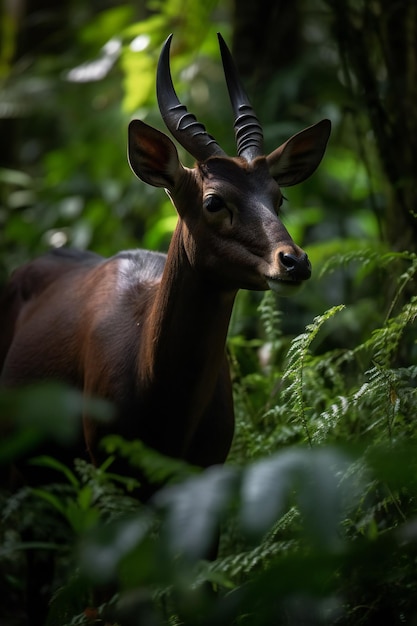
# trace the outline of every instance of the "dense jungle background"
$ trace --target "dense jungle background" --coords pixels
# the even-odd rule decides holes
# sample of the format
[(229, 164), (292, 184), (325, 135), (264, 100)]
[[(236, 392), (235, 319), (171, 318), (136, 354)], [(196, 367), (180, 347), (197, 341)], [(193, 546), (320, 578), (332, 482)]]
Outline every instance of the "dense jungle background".
[[(27, 561), (35, 558), (41, 581), (52, 554), (56, 565), (53, 583), (42, 590), (53, 595), (46, 624), (54, 626), (96, 623), (91, 589), (116, 585), (119, 594), (110, 603), (119, 622), (127, 625), (198, 624), (227, 626), (417, 624), (416, 318), (417, 226), (417, 6), (414, 0), (235, 0), (181, 0), (93, 1), (11, 0), (2, 4), (0, 44), (0, 286), (14, 268), (52, 247), (73, 246), (108, 255), (136, 246), (166, 251), (177, 217), (164, 191), (144, 185), (131, 174), (126, 156), (127, 124), (134, 116), (164, 130), (155, 99), (155, 69), (162, 42), (173, 31), (172, 72), (179, 97), (231, 155), (235, 152), (233, 122), (215, 34), (220, 31), (228, 43), (264, 129), (266, 148), (272, 150), (295, 132), (328, 116), (334, 125), (328, 149), (319, 170), (305, 183), (285, 190), (283, 219), (294, 240), (309, 253), (314, 274), (302, 292), (292, 299), (241, 291), (235, 308), (228, 344), (233, 376), (237, 425), (233, 448), (226, 466), (200, 472), (114, 436), (106, 442), (109, 459), (100, 469), (81, 462), (66, 466), (54, 457), (33, 459), (35, 464), (55, 470), (55, 484), (11, 492), (2, 479), (0, 515), (0, 625), (24, 626)], [(81, 397), (73, 390), (45, 384), (32, 389), (0, 392), (0, 463), (4, 469), (23, 453), (35, 455), (39, 440), (70, 441), (79, 423)], [(151, 506), (141, 506), (129, 495), (137, 466), (155, 480), (170, 483)], [(219, 521), (222, 528), (219, 557), (210, 564), (201, 559)], [(119, 454), (131, 460), (131, 478), (112, 475), (112, 459)], [(180, 151), (184, 163), (191, 164), (190, 157)], [(108, 407), (96, 406), (100, 418)]]

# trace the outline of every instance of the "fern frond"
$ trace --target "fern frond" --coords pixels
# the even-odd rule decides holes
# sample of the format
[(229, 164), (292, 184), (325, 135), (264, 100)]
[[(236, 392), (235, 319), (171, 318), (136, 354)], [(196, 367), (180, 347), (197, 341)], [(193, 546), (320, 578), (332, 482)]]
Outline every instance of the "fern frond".
[(371, 336), (366, 340), (350, 350), (345, 351), (342, 355), (339, 363), (357, 360), (361, 362), (365, 361), (370, 362), (375, 362), (384, 367), (388, 368), (397, 351), (406, 328), (414, 322), (417, 316), (417, 296), (413, 296), (410, 301), (405, 304), (401, 310), (396, 316), (389, 319), (380, 327), (373, 330)]
[[(367, 247), (363, 247), (358, 249), (349, 249), (345, 252), (334, 255), (327, 259), (320, 271), (320, 277), (327, 273), (330, 273), (343, 266), (347, 266), (353, 263), (360, 263), (361, 271), (366, 273), (389, 266), (394, 262), (400, 260), (411, 261), (413, 267), (416, 262), (416, 254), (407, 251), (399, 252), (382, 252), (380, 248), (376, 249)], [(417, 270), (417, 267), (412, 272), (413, 275)]]
[(335, 255), (328, 259), (324, 264), (320, 272), (320, 277), (327, 273), (331, 273), (343, 266), (347, 266), (354, 262), (361, 263), (361, 267), (372, 269), (377, 260), (381, 258), (380, 252), (365, 248), (350, 250), (344, 253)]
[(306, 327), (306, 331), (298, 336), (293, 340), (287, 355), (288, 359), (287, 367), (283, 377), (283, 382), (287, 384), (286, 388), (283, 395), (284, 399), (288, 401), (297, 418), (301, 421), (309, 444), (312, 445), (312, 438), (310, 434), (305, 414), (306, 409), (303, 396), (304, 371), (308, 360), (310, 356), (310, 348), (311, 344), (316, 337), (324, 323), (325, 323), (346, 307), (339, 305), (330, 309), (323, 314), (314, 318), (313, 322)]
[(331, 405), (328, 410), (322, 412), (316, 421), (316, 425), (313, 437), (312, 437), (314, 445), (324, 442), (329, 433), (336, 428), (336, 427), (347, 414), (352, 406), (352, 399), (346, 396), (339, 395)]
[(397, 281), (398, 288), (396, 293), (390, 306), (386, 316), (386, 322), (391, 316), (393, 311), (401, 297), (405, 289), (409, 282), (413, 279), (417, 272), (417, 255), (414, 253), (407, 252), (402, 254), (407, 256), (402, 258), (405, 258), (411, 262), (409, 267), (401, 274)]
[[(416, 404), (417, 394), (416, 384), (417, 372), (417, 366), (411, 366), (407, 368), (386, 368), (375, 362), (373, 366), (364, 373), (367, 379), (359, 388), (344, 396), (340, 396), (331, 404), (329, 408), (321, 413), (315, 422), (315, 428), (313, 442), (318, 443), (325, 441), (330, 431), (335, 431), (342, 420), (348, 416), (352, 420), (353, 416), (367, 415), (367, 421), (362, 431), (362, 435), (380, 430), (374, 437), (375, 441), (383, 439), (388, 435), (389, 442), (399, 436), (406, 436), (407, 430), (404, 420), (412, 421)], [(397, 432), (401, 428), (401, 434)]]
[(266, 570), (276, 557), (281, 557), (289, 552), (298, 548), (298, 542), (294, 537), (294, 530), (300, 518), (299, 510), (293, 505), (274, 525), (259, 544), (252, 548), (219, 558), (214, 562), (208, 566), (210, 571), (222, 574), (230, 579), (235, 583), (241, 582), (249, 575), (255, 571)]
[(265, 333), (267, 341), (274, 345), (282, 336), (282, 331), (281, 324), (283, 315), (281, 310), (277, 308), (275, 294), (271, 291), (266, 291), (258, 307), (260, 317)]
[(364, 348), (370, 351), (373, 356), (373, 360), (382, 366), (388, 367), (393, 356), (396, 352), (405, 329), (408, 325), (414, 322), (417, 316), (417, 296), (413, 296), (410, 301), (405, 304), (397, 316), (388, 319), (385, 325), (375, 330), (369, 340), (363, 343), (359, 348)]

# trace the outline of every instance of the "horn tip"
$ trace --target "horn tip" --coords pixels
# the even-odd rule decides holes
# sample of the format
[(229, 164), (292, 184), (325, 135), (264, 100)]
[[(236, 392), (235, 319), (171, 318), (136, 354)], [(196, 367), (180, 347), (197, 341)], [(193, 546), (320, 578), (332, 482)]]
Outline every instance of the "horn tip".
[(228, 49), (228, 47), (225, 40), (219, 31), (217, 34), (220, 50), (223, 58), (224, 53), (225, 54), (230, 53)]
[(173, 33), (170, 33), (164, 42), (162, 47), (163, 49), (163, 50), (167, 48), (169, 50), (170, 48), (173, 36)]

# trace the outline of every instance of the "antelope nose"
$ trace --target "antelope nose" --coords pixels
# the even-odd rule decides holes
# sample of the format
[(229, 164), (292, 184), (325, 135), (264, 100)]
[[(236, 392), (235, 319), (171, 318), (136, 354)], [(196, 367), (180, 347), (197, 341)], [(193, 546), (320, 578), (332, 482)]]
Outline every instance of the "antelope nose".
[(311, 264), (306, 253), (304, 252), (299, 256), (292, 253), (280, 251), (279, 254), (279, 261), (289, 276), (293, 280), (306, 280), (310, 278), (311, 274)]

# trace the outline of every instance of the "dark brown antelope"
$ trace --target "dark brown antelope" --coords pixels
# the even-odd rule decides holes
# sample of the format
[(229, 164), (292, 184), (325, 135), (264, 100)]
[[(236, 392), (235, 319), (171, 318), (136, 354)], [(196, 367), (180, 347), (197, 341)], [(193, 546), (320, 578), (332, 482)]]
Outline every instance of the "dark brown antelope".
[(241, 85), (228, 48), (219, 35), (224, 70), (234, 114), (238, 157), (229, 157), (179, 101), (172, 84), (169, 63), (171, 36), (164, 44), (157, 71), (157, 97), (163, 120), (174, 137), (197, 161), (191, 170), (180, 163), (175, 145), (165, 134), (136, 119), (129, 124), (128, 152), (131, 169), (143, 182), (166, 189), (179, 216), (167, 255), (143, 250), (122, 252), (108, 259), (82, 251), (55, 250), (15, 271), (1, 297), (0, 327), (3, 334), (0, 344), (3, 386), (19, 386), (46, 379), (59, 380), (82, 390), (84, 394), (109, 399), (117, 411), (111, 424), (101, 424), (83, 416), (84, 445), (94, 463), (100, 462), (102, 453), (98, 445), (103, 435), (113, 431), (130, 440), (137, 438), (164, 454), (184, 459), (201, 467), (224, 462), (230, 448), (234, 426), (232, 393), (225, 347), (227, 331), (235, 297), (239, 289), (268, 290), (290, 295), (312, 274), (307, 254), (295, 244), (278, 216), (283, 194), (280, 188), (302, 182), (313, 173), (322, 159), (331, 128), (326, 119), (296, 134), (266, 157), (263, 152), (263, 136), (260, 124)]

